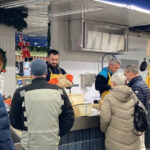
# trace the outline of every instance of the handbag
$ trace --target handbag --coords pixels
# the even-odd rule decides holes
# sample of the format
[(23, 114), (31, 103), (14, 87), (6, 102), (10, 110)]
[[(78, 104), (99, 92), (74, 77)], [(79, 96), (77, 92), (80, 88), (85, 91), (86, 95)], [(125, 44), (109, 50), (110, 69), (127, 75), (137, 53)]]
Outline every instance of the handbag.
[(141, 63), (140, 67), (140, 71), (145, 71), (147, 67), (147, 65), (146, 58), (143, 59), (145, 60)]
[[(133, 129), (135, 135), (139, 136), (143, 134), (143, 132), (145, 132), (148, 127), (148, 114), (147, 110), (146, 110), (144, 105), (138, 100), (136, 101), (138, 102), (135, 102), (134, 109), (134, 131)], [(134, 100), (135, 101), (135, 97)]]

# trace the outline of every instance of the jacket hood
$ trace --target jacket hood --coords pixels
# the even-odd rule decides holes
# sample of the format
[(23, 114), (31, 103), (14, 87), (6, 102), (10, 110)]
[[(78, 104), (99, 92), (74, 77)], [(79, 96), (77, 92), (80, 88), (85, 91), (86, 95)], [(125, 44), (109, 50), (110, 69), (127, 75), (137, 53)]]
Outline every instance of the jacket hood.
[(131, 88), (126, 85), (121, 85), (117, 86), (114, 86), (111, 92), (112, 96), (118, 100), (123, 102), (127, 102), (128, 101), (132, 98), (133, 92)]

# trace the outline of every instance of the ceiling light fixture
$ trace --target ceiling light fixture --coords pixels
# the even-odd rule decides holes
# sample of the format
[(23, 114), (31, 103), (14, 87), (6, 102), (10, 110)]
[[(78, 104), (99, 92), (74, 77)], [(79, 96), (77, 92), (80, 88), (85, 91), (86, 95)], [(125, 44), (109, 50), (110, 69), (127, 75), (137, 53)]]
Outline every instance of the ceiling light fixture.
[(135, 11), (144, 13), (149, 14), (150, 14), (150, 11), (146, 9), (141, 8), (134, 5), (129, 5), (121, 3), (107, 1), (101, 0), (92, 0), (94, 1), (103, 3), (108, 4), (119, 7), (126, 8), (130, 10), (134, 10)]
[(134, 5), (130, 5), (130, 9), (133, 10), (144, 13), (149, 14), (150, 14), (150, 11), (146, 9), (141, 8)]
[(127, 7), (127, 4), (119, 3), (107, 1), (101, 0), (92, 0), (94, 1), (103, 3), (112, 5), (120, 7)]

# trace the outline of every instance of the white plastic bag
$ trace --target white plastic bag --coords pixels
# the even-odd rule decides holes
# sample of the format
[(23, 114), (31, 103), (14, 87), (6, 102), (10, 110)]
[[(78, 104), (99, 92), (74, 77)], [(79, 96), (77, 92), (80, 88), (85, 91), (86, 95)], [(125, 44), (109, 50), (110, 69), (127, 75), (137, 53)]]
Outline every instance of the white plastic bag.
[(87, 87), (87, 92), (85, 94), (85, 98), (84, 96), (85, 102), (90, 103), (94, 103), (94, 100), (100, 100), (100, 95), (98, 91), (96, 90), (95, 89), (95, 82), (94, 84), (93, 82), (92, 87)]

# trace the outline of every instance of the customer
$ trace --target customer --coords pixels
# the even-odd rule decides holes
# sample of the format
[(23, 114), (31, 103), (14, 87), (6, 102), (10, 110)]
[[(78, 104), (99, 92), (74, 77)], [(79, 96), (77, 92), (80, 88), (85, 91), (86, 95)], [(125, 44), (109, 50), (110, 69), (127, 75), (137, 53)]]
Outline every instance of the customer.
[(6, 108), (4, 104), (2, 95), (0, 93), (0, 150), (15, 150), (11, 135), (10, 129), (8, 128), (10, 128), (10, 124), (7, 111), (6, 112)]
[[(124, 74), (126, 77), (127, 83), (128, 81), (128, 86), (131, 87), (134, 92), (139, 100), (141, 101), (147, 110), (148, 110), (148, 105), (149, 95), (149, 91), (148, 87), (145, 82), (144, 82), (142, 78), (139, 74), (139, 71), (136, 65), (131, 64), (131, 65), (126, 66), (124, 70)], [(144, 133), (140, 138), (141, 142), (141, 146), (140, 150), (145, 150), (145, 142)]]
[(148, 103), (149, 95), (149, 91), (148, 87), (144, 81), (143, 80), (139, 73), (139, 71), (136, 65), (132, 64), (127, 66), (126, 66), (124, 70), (124, 74), (126, 77), (127, 83), (128, 81), (128, 86), (131, 87), (134, 92), (138, 98), (143, 104), (146, 108), (147, 110), (148, 108)]
[(72, 107), (68, 98), (64, 90), (56, 85), (48, 84), (46, 80), (47, 68), (46, 63), (41, 60), (34, 60), (31, 64), (31, 73), (33, 77), (33, 80), (31, 84), (23, 87), (16, 90), (13, 97), (10, 113), (10, 120), (13, 127), (17, 129), (22, 130), (22, 138), (21, 143), (25, 150), (58, 150), (59, 139), (60, 139), (59, 135), (62, 136), (68, 132), (72, 126), (74, 121), (74, 115)]
[(111, 81), (112, 89), (109, 94), (105, 96), (103, 106), (101, 110), (100, 121), (100, 126), (102, 131), (105, 132), (106, 137), (105, 142), (106, 150), (140, 150), (140, 142), (139, 137), (134, 134), (133, 131), (133, 121), (134, 105), (136, 101), (137, 103), (137, 99), (135, 95), (132, 90), (128, 86), (124, 85), (126, 79), (124, 75), (120, 73), (113, 75)]

